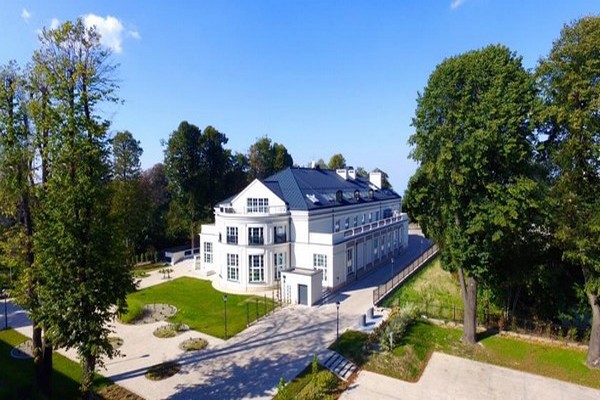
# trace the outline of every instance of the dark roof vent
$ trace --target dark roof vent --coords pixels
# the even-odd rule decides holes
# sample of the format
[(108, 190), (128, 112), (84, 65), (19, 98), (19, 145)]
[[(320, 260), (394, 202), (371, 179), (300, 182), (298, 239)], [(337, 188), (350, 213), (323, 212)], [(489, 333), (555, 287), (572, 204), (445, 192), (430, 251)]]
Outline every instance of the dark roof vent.
[(343, 199), (342, 195), (342, 191), (340, 190), (339, 189), (336, 193), (336, 202), (341, 203), (342, 203), (342, 199)]

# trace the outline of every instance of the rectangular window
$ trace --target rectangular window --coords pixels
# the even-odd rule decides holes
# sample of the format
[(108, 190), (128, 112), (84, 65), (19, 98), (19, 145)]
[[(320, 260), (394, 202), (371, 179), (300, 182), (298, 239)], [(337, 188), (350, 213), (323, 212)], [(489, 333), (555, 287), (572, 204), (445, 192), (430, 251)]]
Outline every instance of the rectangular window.
[(353, 263), (353, 250), (354, 249), (351, 248), (347, 249), (347, 275), (349, 275), (354, 272)]
[(348, 229), (350, 224), (350, 219), (349, 217), (345, 219), (345, 229)]
[(382, 234), (381, 238), (380, 239), (381, 251), (381, 255), (383, 258), (385, 247), (385, 234)]
[(274, 228), (274, 242), (277, 243), (284, 243), (287, 241), (286, 232), (286, 227), (284, 226), (277, 226), (275, 227)]
[(369, 223), (372, 222), (373, 213), (371, 212), (369, 212), (369, 218), (368, 216), (369, 220)]
[(252, 228), (248, 228), (248, 244), (251, 245), (263, 245), (264, 243), (263, 228), (261, 227), (250, 227)]
[(379, 217), (379, 213), (380, 215), (379, 211), (376, 211), (375, 215), (375, 219), (377, 222), (380, 218)]
[(374, 259), (377, 259), (378, 257), (378, 240), (379, 239), (375, 238), (373, 240), (373, 249)]
[(236, 254), (227, 254), (227, 279), (231, 281), (239, 281), (239, 256)]
[(391, 247), (392, 241), (392, 233), (388, 233), (388, 242), (387, 240), (388, 251), (388, 253)]
[(363, 214), (362, 217), (361, 224), (363, 224), (363, 226), (366, 222), (366, 214)]
[(285, 263), (286, 257), (286, 253), (274, 253), (274, 274), (275, 280), (280, 280), (281, 276), (281, 272), (286, 269)]
[(264, 255), (249, 255), (249, 282), (251, 283), (264, 282)]
[(313, 254), (313, 267), (314, 269), (318, 269), (323, 271), (323, 282), (327, 282), (327, 255), (321, 254)]
[(354, 226), (355, 228), (358, 224), (358, 216), (354, 216)]
[(226, 229), (227, 239), (227, 243), (230, 244), (238, 244), (238, 228), (236, 227), (227, 227)]
[(212, 242), (204, 242), (204, 262), (207, 263), (213, 263), (213, 246)]
[(335, 232), (339, 232), (340, 230), (340, 221), (338, 218), (335, 223)]
[(247, 212), (250, 213), (268, 213), (269, 206), (268, 202), (268, 198), (248, 198), (247, 201)]

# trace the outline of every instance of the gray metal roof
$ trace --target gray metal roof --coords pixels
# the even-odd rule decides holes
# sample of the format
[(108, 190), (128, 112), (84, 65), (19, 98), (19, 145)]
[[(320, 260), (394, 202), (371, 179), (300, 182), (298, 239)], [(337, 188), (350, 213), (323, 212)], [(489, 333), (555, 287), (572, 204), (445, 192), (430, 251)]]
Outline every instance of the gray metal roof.
[[(401, 198), (397, 193), (389, 189), (379, 189), (369, 183), (369, 179), (358, 176), (354, 179), (345, 179), (332, 170), (314, 168), (295, 168), (291, 167), (283, 170), (261, 181), (279, 197), (286, 202), (291, 210), (308, 210), (374, 202)], [(338, 192), (342, 192), (340, 200)]]

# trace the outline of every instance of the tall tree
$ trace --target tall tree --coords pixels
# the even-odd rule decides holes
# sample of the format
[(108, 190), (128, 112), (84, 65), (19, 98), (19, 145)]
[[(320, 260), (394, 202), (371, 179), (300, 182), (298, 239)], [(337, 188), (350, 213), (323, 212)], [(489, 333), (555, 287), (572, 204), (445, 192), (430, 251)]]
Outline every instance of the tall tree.
[(120, 235), (123, 239), (127, 251), (126, 264), (131, 260), (136, 251), (141, 250), (142, 241), (147, 234), (147, 224), (149, 208), (148, 199), (143, 190), (140, 177), (141, 173), (140, 157), (143, 151), (139, 143), (128, 130), (117, 133), (112, 140), (112, 156), (113, 176), (112, 189), (113, 193), (111, 211), (117, 223)]
[(45, 334), (55, 346), (77, 349), (83, 368), (81, 387), (83, 398), (90, 398), (94, 373), (103, 355), (112, 356), (116, 353), (108, 340), (110, 329), (107, 324), (124, 305), (125, 296), (132, 287), (132, 280), (128, 270), (123, 267), (120, 240), (114, 233), (114, 222), (110, 217), (110, 196), (109, 179), (110, 175), (108, 129), (109, 123), (95, 112), (99, 104), (116, 101), (113, 77), (114, 66), (109, 61), (109, 52), (100, 46), (100, 38), (94, 29), (86, 29), (81, 20), (67, 22), (55, 29), (44, 29), (40, 35), (40, 48), (33, 54), (34, 67), (47, 79), (50, 99), (62, 123), (47, 144), (46, 152), (52, 161), (51, 172), (47, 179), (44, 191), (40, 196), (44, 206), (38, 221), (34, 244), (37, 257), (36, 261), (43, 283), (38, 289), (40, 307), (32, 312), (33, 317), (40, 320), (45, 329)]
[(201, 144), (202, 148), (201, 155), (201, 162), (199, 168), (203, 183), (203, 190), (206, 194), (201, 215), (202, 219), (211, 219), (213, 214), (212, 209), (216, 202), (222, 200), (226, 191), (225, 185), (227, 182), (226, 176), (230, 171), (232, 159), (231, 152), (223, 147), (228, 141), (227, 136), (211, 126), (207, 126), (204, 130), (201, 137)]
[(139, 177), (141, 172), (141, 165), (140, 158), (143, 152), (139, 141), (134, 138), (131, 132), (127, 131), (122, 131), (117, 133), (112, 140), (113, 154), (113, 171), (115, 180), (124, 181), (132, 181)]
[[(36, 232), (35, 222), (41, 207), (39, 203), (39, 194), (43, 189), (49, 172), (49, 161), (45, 149), (52, 127), (53, 117), (49, 103), (45, 79), (33, 70), (21, 73), (16, 63), (12, 62), (1, 69), (0, 109), (0, 218), (10, 221), (7, 228), (3, 230), (2, 257), (10, 267), (22, 272), (16, 289), (17, 301), (34, 316), (40, 305), (38, 293), (39, 285), (39, 274), (36, 268), (35, 259), (34, 236)], [(32, 317), (33, 333), (32, 338), (35, 374), (38, 386), (42, 393), (49, 395), (51, 391), (52, 355), (52, 347), (49, 340), (44, 340), (42, 324), (38, 318)], [(38, 161), (40, 173), (36, 170)]]
[(600, 367), (600, 112), (600, 16), (583, 18), (564, 27), (559, 38), (554, 44), (547, 58), (541, 60), (537, 70), (537, 76), (545, 105), (542, 115), (544, 123), (542, 128), (547, 137), (545, 145), (554, 168), (551, 174), (552, 196), (555, 200), (554, 216), (555, 225), (555, 235), (562, 250), (564, 260), (580, 267), (585, 278), (585, 290), (592, 313), (592, 327), (586, 363), (589, 367)]
[(338, 153), (333, 155), (330, 159), (328, 164), (328, 168), (333, 170), (346, 168), (346, 161), (344, 157), (341, 153)]
[(169, 207), (168, 220), (168, 228), (172, 236), (178, 236), (185, 232), (189, 234), (190, 241), (193, 249), (198, 229), (201, 211), (205, 203), (202, 172), (200, 168), (202, 157), (202, 132), (198, 127), (184, 120), (171, 134), (164, 150), (165, 157), (164, 161), (165, 171), (169, 184), (169, 189), (173, 196)]
[(390, 182), (389, 181), (389, 175), (385, 172), (382, 170), (378, 168), (376, 168), (372, 171), (381, 173), (382, 181), (382, 188), (387, 189), (392, 189), (392, 186)]
[(265, 136), (256, 141), (250, 148), (248, 154), (249, 172), (251, 179), (263, 179), (281, 170), (293, 166), (293, 161), (292, 157), (288, 152), (284, 145), (276, 143), (272, 143), (271, 139)]
[(155, 246), (155, 248), (164, 248), (169, 242), (166, 235), (167, 227), (167, 216), (171, 195), (168, 189), (168, 180), (165, 173), (165, 168), (162, 163), (158, 163), (151, 168), (142, 172), (140, 181), (144, 195), (147, 199), (148, 205), (146, 228), (147, 235), (145, 244)]
[[(8, 222), (2, 233), (2, 244), (0, 248), (0, 259), (12, 269), (22, 272), (16, 292), (19, 303), (30, 312), (37, 310), (40, 304), (38, 296), (39, 276), (35, 268), (35, 258), (34, 241), (36, 212), (40, 209), (37, 200), (38, 190), (34, 167), (37, 145), (42, 143), (30, 121), (31, 116), (30, 107), (35, 101), (27, 97), (28, 78), (20, 70), (14, 61), (0, 69), (0, 219)], [(52, 347), (42, 339), (42, 326), (38, 318), (33, 317), (33, 341), (35, 374), (38, 386), (43, 393), (49, 396), (51, 387), (50, 379), (52, 367)], [(46, 157), (42, 151), (39, 158), (42, 165), (42, 185), (45, 180), (47, 173)], [(39, 113), (35, 113), (35, 120), (39, 121)]]
[(458, 272), (465, 311), (462, 341), (469, 343), (476, 343), (476, 318), (478, 285), (486, 285), (501, 267), (502, 256), (531, 228), (530, 215), (537, 207), (537, 184), (530, 176), (532, 157), (532, 129), (529, 122), (535, 99), (534, 81), (521, 65), (521, 59), (505, 47), (496, 45), (444, 60), (431, 75), (424, 93), (418, 97), (416, 115), (412, 123), (416, 130), (409, 140), (414, 147), (411, 157), (420, 163), (415, 179), (411, 179), (409, 187), (410, 197), (415, 203), (410, 207), (426, 233), (440, 246), (445, 267)]

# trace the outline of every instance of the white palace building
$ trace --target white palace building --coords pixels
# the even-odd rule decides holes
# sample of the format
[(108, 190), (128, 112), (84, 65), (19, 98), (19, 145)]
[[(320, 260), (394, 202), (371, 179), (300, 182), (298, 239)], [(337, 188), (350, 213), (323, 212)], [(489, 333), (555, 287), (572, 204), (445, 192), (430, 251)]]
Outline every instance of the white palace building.
[(408, 219), (401, 209), (401, 196), (389, 189), (382, 189), (382, 173), (371, 173), (368, 179), (358, 176), (353, 169), (328, 170), (316, 168), (288, 168), (268, 178), (254, 181), (238, 194), (217, 204), (215, 208), (215, 223), (202, 226), (200, 237), (200, 253), (195, 267), (205, 274), (218, 274), (217, 285), (225, 291), (253, 293), (276, 289), (283, 301), (311, 305), (318, 302), (324, 289), (334, 290), (356, 279), (371, 269), (390, 260), (391, 256), (404, 250), (408, 244)]

